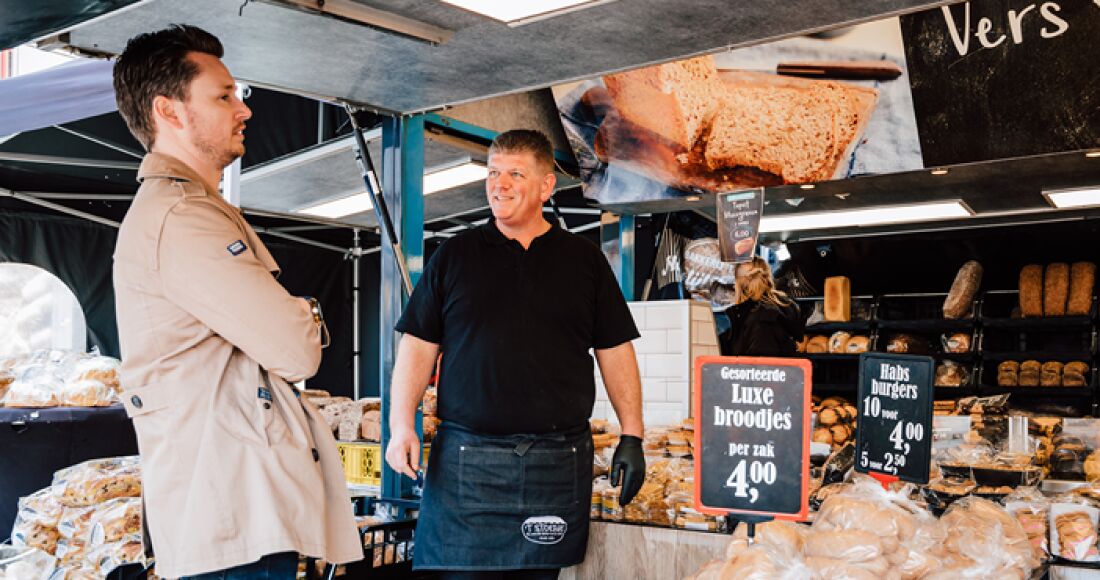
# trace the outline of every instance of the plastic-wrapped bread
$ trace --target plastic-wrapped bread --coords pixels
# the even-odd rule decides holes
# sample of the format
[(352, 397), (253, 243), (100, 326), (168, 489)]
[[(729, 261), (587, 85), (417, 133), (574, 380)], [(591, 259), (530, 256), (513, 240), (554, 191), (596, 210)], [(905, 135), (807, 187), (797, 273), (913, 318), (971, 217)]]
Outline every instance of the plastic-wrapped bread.
[(825, 278), (825, 290), (824, 313), (826, 321), (837, 322), (848, 322), (851, 317), (851, 286), (850, 281), (845, 275)]
[(61, 405), (66, 406), (89, 407), (96, 407), (109, 406), (117, 400), (117, 392), (107, 385), (97, 380), (85, 379), (70, 383), (64, 386), (60, 393)]
[(1055, 263), (1047, 264), (1044, 275), (1043, 292), (1043, 316), (1065, 316), (1066, 308), (1069, 290), (1069, 266), (1064, 263)]
[(981, 264), (972, 260), (963, 264), (956, 276), (943, 306), (943, 314), (945, 319), (958, 319), (963, 318), (970, 314), (974, 298), (979, 288), (983, 272)]
[(1022, 317), (1043, 317), (1043, 266), (1034, 264), (1023, 266), (1019, 276), (1019, 304)]
[(1077, 316), (1089, 315), (1091, 309), (1092, 295), (1095, 279), (1096, 264), (1089, 262), (1077, 262), (1071, 265), (1069, 293), (1066, 311), (1066, 315)]

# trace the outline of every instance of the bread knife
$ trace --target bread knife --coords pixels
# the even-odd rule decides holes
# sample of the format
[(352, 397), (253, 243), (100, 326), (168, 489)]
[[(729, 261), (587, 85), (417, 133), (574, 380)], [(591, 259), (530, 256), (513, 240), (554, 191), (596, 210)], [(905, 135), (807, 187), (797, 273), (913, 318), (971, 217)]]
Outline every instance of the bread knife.
[(856, 80), (892, 80), (898, 78), (903, 72), (900, 66), (890, 61), (814, 61), (778, 63), (776, 73), (780, 75), (814, 78), (822, 78)]

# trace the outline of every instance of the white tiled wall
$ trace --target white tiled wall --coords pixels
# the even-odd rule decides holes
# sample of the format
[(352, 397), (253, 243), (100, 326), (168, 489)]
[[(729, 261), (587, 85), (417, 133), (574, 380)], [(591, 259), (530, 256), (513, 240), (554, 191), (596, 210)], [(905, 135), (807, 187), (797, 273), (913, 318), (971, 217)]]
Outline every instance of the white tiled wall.
[[(719, 354), (713, 317), (708, 306), (702, 302), (683, 301), (631, 302), (629, 306), (641, 336), (634, 343), (642, 379), (644, 420), (647, 426), (657, 426), (677, 424), (691, 415), (692, 362), (696, 356)], [(596, 371), (597, 393), (593, 416), (617, 421), (597, 366)]]

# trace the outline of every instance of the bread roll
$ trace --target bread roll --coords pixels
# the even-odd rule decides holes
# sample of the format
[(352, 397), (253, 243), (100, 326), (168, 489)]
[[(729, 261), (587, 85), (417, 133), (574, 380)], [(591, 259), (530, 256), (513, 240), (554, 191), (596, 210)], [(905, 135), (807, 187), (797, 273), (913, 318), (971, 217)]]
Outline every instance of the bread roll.
[(1041, 265), (1030, 264), (1022, 267), (1019, 277), (1019, 300), (1021, 316), (1026, 317), (1041, 317), (1043, 313), (1043, 269)]
[(806, 345), (806, 353), (826, 353), (828, 350), (829, 342), (827, 337), (823, 336), (813, 336)]
[(852, 336), (847, 342), (845, 348), (845, 352), (849, 354), (857, 354), (869, 351), (870, 339), (865, 336)]
[(1016, 361), (1007, 360), (1000, 363), (997, 368), (998, 373), (1007, 372), (1015, 373), (1019, 372), (1020, 368), (1020, 363)]
[(1071, 267), (1069, 293), (1066, 311), (1066, 315), (1081, 316), (1090, 314), (1096, 267), (1093, 262), (1075, 262)]
[(1042, 370), (1042, 365), (1039, 361), (1033, 360), (1023, 361), (1020, 365), (1020, 372), (1026, 372), (1033, 371), (1038, 372)]
[(997, 379), (997, 385), (1004, 387), (1014, 387), (1019, 385), (1019, 376), (1017, 372), (998, 372)]
[(812, 441), (818, 443), (822, 443), (832, 445), (833, 443), (831, 432), (828, 427), (820, 427), (813, 430)]
[(845, 275), (825, 278), (825, 290), (824, 313), (826, 321), (839, 322), (845, 322), (850, 321), (851, 293), (850, 281)]
[(831, 407), (842, 406), (848, 403), (844, 398), (840, 397), (832, 396), (834, 397), (829, 397), (823, 400), (820, 404), (821, 407)]
[(848, 332), (840, 331), (835, 333), (829, 338), (828, 347), (829, 353), (838, 354), (846, 352), (846, 347), (851, 336)]
[(1043, 294), (1043, 316), (1065, 316), (1069, 286), (1069, 266), (1064, 263), (1052, 263), (1047, 265), (1044, 275)]
[(823, 426), (829, 427), (838, 423), (839, 421), (839, 415), (835, 407), (827, 407), (821, 409), (818, 414), (818, 423)]
[(1023, 387), (1040, 386), (1040, 371), (1021, 371), (1019, 374), (1019, 378), (1018, 382), (1019, 386)]
[(851, 431), (845, 424), (836, 424), (831, 427), (830, 431), (833, 439), (833, 443), (837, 445), (843, 445), (851, 436)]
[(976, 261), (971, 260), (963, 264), (956, 276), (943, 306), (943, 314), (945, 319), (957, 319), (962, 318), (970, 314), (974, 298), (980, 285), (982, 274), (982, 266)]

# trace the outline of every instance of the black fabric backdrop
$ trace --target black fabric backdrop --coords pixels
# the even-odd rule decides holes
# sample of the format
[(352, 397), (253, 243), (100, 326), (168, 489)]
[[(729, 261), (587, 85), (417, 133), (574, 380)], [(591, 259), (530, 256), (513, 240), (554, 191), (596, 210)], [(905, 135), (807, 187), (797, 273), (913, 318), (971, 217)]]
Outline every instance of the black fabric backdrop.
[[(88, 347), (97, 346), (102, 354), (119, 357), (114, 293), (111, 278), (112, 259), (117, 232), (114, 228), (78, 218), (23, 211), (0, 210), (0, 262), (20, 262), (40, 267), (52, 273), (70, 287), (84, 310), (88, 331)], [(307, 383), (312, 388), (324, 388), (336, 394), (350, 394), (352, 386), (352, 338), (351, 263), (338, 253), (301, 244), (264, 237), (264, 241), (283, 270), (279, 280), (292, 294), (315, 296), (323, 306), (333, 343), (325, 352), (319, 373)], [(363, 287), (377, 288), (377, 268), (363, 267)], [(364, 376), (364, 385), (375, 379), (368, 372)], [(373, 302), (364, 297), (364, 311)]]

